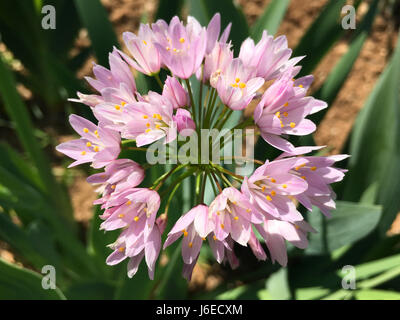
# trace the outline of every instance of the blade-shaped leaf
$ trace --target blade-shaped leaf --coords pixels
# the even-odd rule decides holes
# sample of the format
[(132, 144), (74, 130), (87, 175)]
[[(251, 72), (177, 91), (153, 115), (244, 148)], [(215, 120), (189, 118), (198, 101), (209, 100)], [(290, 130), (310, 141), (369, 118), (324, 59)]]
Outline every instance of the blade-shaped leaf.
[(360, 199), (363, 192), (371, 185), (378, 183), (376, 203), (383, 205), (384, 209), (379, 229), (382, 234), (387, 231), (400, 208), (400, 199), (397, 194), (400, 187), (400, 168), (398, 164), (400, 160), (400, 100), (399, 96), (400, 84), (400, 46), (398, 46), (389, 64), (379, 79), (377, 84), (357, 118), (350, 139), (350, 148), (349, 152), (352, 156), (349, 162), (349, 171), (346, 181), (343, 198), (347, 200), (356, 201)]
[(252, 27), (251, 30), (251, 35), (254, 40), (257, 41), (260, 39), (264, 30), (268, 30), (268, 34), (275, 35), (288, 7), (290, 0), (273, 0), (268, 6)]
[(361, 239), (371, 232), (378, 224), (381, 215), (382, 207), (348, 202), (341, 201), (337, 201), (337, 209), (332, 212), (332, 218), (326, 219), (318, 209), (314, 207), (313, 212), (309, 214), (309, 223), (319, 232), (310, 236), (310, 242), (306, 252), (310, 254), (321, 254), (333, 251), (345, 245), (353, 243)]

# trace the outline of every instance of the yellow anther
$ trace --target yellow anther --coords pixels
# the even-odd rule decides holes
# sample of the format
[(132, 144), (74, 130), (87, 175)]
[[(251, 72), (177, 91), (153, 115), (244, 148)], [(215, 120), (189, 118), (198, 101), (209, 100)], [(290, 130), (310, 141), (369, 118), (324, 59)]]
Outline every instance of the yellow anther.
[(96, 135), (98, 135), (98, 130), (95, 130), (94, 133)]
[(148, 119), (148, 115), (143, 115), (143, 119)]
[(287, 107), (288, 106), (288, 102), (287, 102), (282, 106)]
[(81, 154), (82, 155), (86, 155), (86, 151), (82, 151)]
[(313, 171), (314, 171), (318, 168), (314, 166), (309, 169)]
[(192, 248), (193, 244), (194, 243), (190, 242), (188, 244), (189, 248)]
[(118, 249), (120, 252), (124, 252), (125, 251), (125, 247), (121, 247)]
[(156, 124), (155, 128), (158, 129), (161, 127), (160, 124)]
[(301, 228), (297, 225), (295, 225), (296, 230), (297, 229), (299, 229)]
[(217, 239), (215, 235), (213, 235), (213, 240), (215, 241)]
[(231, 86), (237, 88), (238, 86), (238, 84), (237, 83), (233, 83), (232, 85), (231, 83)]
[(88, 133), (89, 132), (88, 128), (84, 128), (83, 131), (84, 133)]
[(91, 142), (87, 142), (86, 145), (87, 147), (91, 147), (92, 146)]
[(272, 178), (269, 180), (273, 183), (275, 183), (277, 181), (273, 178)]
[(185, 40), (182, 36), (179, 40), (180, 43), (184, 43), (185, 41)]
[(115, 105), (115, 109), (118, 110), (122, 109), (121, 108), (119, 105)]
[(207, 239), (204, 237), (202, 237), (202, 240), (205, 241)]
[(177, 49), (175, 48), (172, 49), (174, 50), (172, 51), (177, 52)]
[(251, 212), (251, 210), (252, 209), (248, 208), (247, 207), (246, 212), (250, 213), (248, 212)]
[(288, 112), (283, 112), (284, 117), (288, 117)]
[(111, 189), (113, 189), (113, 191), (116, 187), (116, 185), (111, 185)]
[(170, 47), (168, 45), (166, 48), (167, 51), (170, 51)]
[(124, 218), (125, 216), (125, 214), (120, 214), (119, 213), (118, 218)]
[(272, 198), (268, 195), (267, 194), (266, 198), (268, 201), (272, 201)]
[(145, 133), (148, 133), (152, 130), (150, 129), (151, 128), (147, 129), (146, 128)]
[(126, 104), (126, 102), (125, 101), (121, 101), (120, 105), (121, 103), (121, 106), (125, 106)]
[(236, 205), (238, 203), (236, 201), (232, 201), (232, 204)]
[(222, 224), (220, 225), (223, 230), (225, 228), (224, 224)]
[(96, 146), (94, 148), (93, 146), (93, 150), (96, 152), (99, 152), (99, 148), (100, 147)]
[(238, 216), (235, 216), (234, 219), (236, 221), (238, 221), (239, 217), (238, 219)]
[(280, 121), (281, 127), (282, 129), (284, 126), (284, 125), (282, 121)]
[(220, 215), (220, 211), (216, 211), (216, 214), (219, 215)]
[(291, 128), (293, 128), (297, 125), (293, 122), (291, 122), (290, 125)]
[(288, 187), (286, 186), (288, 185), (284, 184), (281, 186), (286, 189)]
[(272, 190), (271, 192), (271, 196), (275, 196), (276, 195), (276, 191)]
[(246, 84), (242, 82), (239, 84), (239, 87), (242, 89), (246, 87)]
[(302, 179), (306, 180), (306, 176), (301, 176)]
[(303, 88), (303, 85), (301, 84), (298, 86), (301, 88)]
[(134, 220), (136, 223), (139, 219), (139, 217), (137, 215), (135, 218), (134, 216)]
[(151, 126), (150, 123), (146, 123), (146, 127), (149, 128)]
[(147, 44), (147, 43), (144, 39), (143, 42), (146, 46)]
[(237, 83), (239, 83), (240, 82), (240, 78), (236, 78), (235, 81)]
[(132, 203), (132, 201), (128, 200), (126, 203), (126, 205), (131, 205)]
[(261, 186), (263, 187), (261, 188), (262, 192), (265, 192), (266, 187), (265, 186)]
[(274, 114), (279, 118), (280, 118), (280, 112), (279, 111)]

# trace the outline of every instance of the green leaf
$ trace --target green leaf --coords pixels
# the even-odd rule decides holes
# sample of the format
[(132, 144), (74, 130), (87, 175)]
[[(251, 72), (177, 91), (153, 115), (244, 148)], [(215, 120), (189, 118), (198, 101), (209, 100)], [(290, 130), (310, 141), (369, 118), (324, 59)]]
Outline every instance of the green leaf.
[(232, 41), (235, 54), (238, 54), (241, 44), (249, 35), (249, 30), (247, 22), (242, 10), (231, 0), (188, 0), (189, 4), (189, 10), (190, 14), (199, 20), (200, 24), (207, 26), (211, 18), (218, 12), (221, 14), (221, 30), (227, 26), (232, 21), (232, 27), (230, 37)]
[(299, 56), (308, 55), (302, 62), (302, 66), (301, 75), (310, 74), (312, 71), (333, 45), (341, 36), (343, 32), (340, 21), (341, 9), (346, 3), (346, 0), (330, 0), (327, 5), (326, 5), (302, 38), (294, 51), (293, 56)]
[(1, 259), (0, 260), (0, 300), (11, 300), (15, 299), (26, 300), (61, 300), (65, 298), (62, 292), (57, 288), (53, 290), (51, 289), (45, 290), (42, 286), (42, 276), (34, 272), (8, 263)]
[(272, 300), (287, 300), (291, 298), (291, 294), (289, 286), (288, 279), (287, 268), (282, 268), (275, 272), (267, 279), (266, 286), (268, 292)]
[(106, 66), (108, 63), (108, 55), (112, 50), (114, 46), (118, 46), (118, 41), (105, 9), (99, 0), (87, 0), (83, 1), (79, 0), (74, 0), (75, 4), (83, 23), (88, 30), (89, 36), (99, 64)]
[(365, 290), (359, 290), (355, 292), (355, 296), (357, 300), (400, 300), (400, 293), (386, 290), (367, 289)]
[(115, 285), (109, 283), (98, 281), (85, 281), (83, 282), (79, 282), (75, 283), (68, 287), (65, 291), (65, 295), (67, 299), (76, 300), (112, 300), (114, 295)]
[(309, 247), (305, 251), (309, 254), (321, 254), (333, 251), (341, 247), (355, 242), (361, 239), (370, 233), (377, 225), (381, 216), (382, 208), (377, 206), (340, 201), (336, 201), (337, 209), (332, 212), (332, 218), (326, 219), (318, 208), (314, 207), (314, 210), (309, 215), (309, 223), (319, 232), (310, 236), (310, 242)]
[(288, 7), (290, 0), (273, 0), (264, 11), (262, 15), (258, 19), (252, 27), (251, 30), (251, 34), (252, 38), (256, 41), (260, 40), (264, 30), (268, 30), (268, 34), (273, 35), (276, 33)]
[(400, 46), (397, 46), (392, 58), (357, 118), (350, 139), (350, 148), (349, 152), (352, 156), (349, 162), (349, 172), (345, 180), (344, 193), (343, 198), (347, 200), (358, 201), (366, 189), (374, 184), (378, 184), (378, 193), (374, 203), (383, 205), (384, 209), (379, 226), (379, 230), (382, 235), (387, 231), (400, 208), (400, 199), (397, 194), (400, 187), (400, 168), (398, 164), (400, 160), (400, 101), (399, 97), (400, 83)]
[(300, 288), (295, 291), (296, 300), (313, 300), (318, 299), (330, 293), (330, 289), (321, 287), (311, 287), (309, 288)]
[(28, 153), (32, 161), (37, 168), (48, 198), (56, 209), (56, 213), (61, 219), (65, 220), (65, 227), (72, 229), (73, 225), (72, 214), (70, 203), (64, 192), (56, 181), (51, 171), (51, 167), (49, 162), (42, 151), (40, 145), (33, 135), (34, 129), (28, 114), (27, 110), (16, 89), (16, 85), (13, 76), (4, 63), (2, 57), (0, 57), (0, 90), (4, 103), (5, 108), (10, 117), (15, 123), (17, 134), (24, 148)]

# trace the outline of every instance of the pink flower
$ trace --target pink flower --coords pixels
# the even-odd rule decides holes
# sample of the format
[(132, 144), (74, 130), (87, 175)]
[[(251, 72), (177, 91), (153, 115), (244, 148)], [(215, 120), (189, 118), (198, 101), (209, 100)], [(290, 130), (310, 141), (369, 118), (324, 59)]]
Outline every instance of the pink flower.
[(214, 199), (209, 208), (211, 220), (213, 221), (214, 231), (216, 237), (219, 241), (223, 241), (230, 235), (234, 241), (244, 246), (246, 246), (250, 238), (252, 223), (262, 223), (263, 219), (263, 216), (255, 210), (255, 209), (241, 192), (234, 188), (230, 187), (223, 190), (223, 192)]
[(304, 249), (308, 246), (307, 232), (316, 232), (307, 222), (303, 221), (290, 222), (278, 220), (270, 220), (266, 219), (262, 225), (256, 225), (256, 229), (264, 239), (270, 253), (271, 258), (273, 263), (276, 261), (284, 267), (287, 265), (287, 254), (285, 240), (289, 241), (290, 243), (299, 248)]
[(197, 21), (193, 17), (189, 17), (186, 28), (176, 15), (171, 21), (169, 26), (163, 21), (159, 20), (154, 24), (152, 26), (156, 39), (156, 43), (155, 45), (161, 55), (162, 61), (170, 70), (172, 74), (183, 79), (187, 79), (194, 74), (201, 64), (205, 54), (207, 42), (207, 37), (205, 28), (201, 27)]
[(105, 203), (113, 192), (118, 193), (136, 187), (143, 181), (145, 174), (144, 169), (137, 163), (129, 159), (117, 159), (106, 166), (104, 172), (91, 175), (87, 180), (90, 184), (100, 185), (97, 191), (101, 193), (102, 197), (94, 202), (94, 204), (101, 204)]
[[(249, 38), (244, 41), (241, 46), (239, 56), (245, 66), (254, 69), (256, 77), (263, 77), (266, 81), (278, 78), (278, 76), (288, 68), (293, 66), (304, 57), (294, 58), (290, 60), (289, 59), (293, 51), (287, 47), (287, 41), (285, 36), (281, 36), (275, 39), (265, 31), (264, 31), (261, 39), (257, 45), (255, 45), (253, 40)], [(295, 67), (293, 70), (292, 77), (293, 77), (300, 71), (300, 67)]]
[(190, 136), (196, 128), (196, 126), (194, 122), (191, 117), (190, 111), (180, 108), (176, 111), (176, 115), (172, 117), (174, 118), (173, 119), (176, 123), (178, 132), (183, 136)]
[(210, 81), (210, 84), (215, 88), (220, 75), (225, 73), (230, 65), (233, 59), (233, 52), (231, 49), (231, 44), (223, 43), (217, 43), (214, 47), (210, 54), (206, 55), (203, 70), (199, 69), (197, 75), (200, 80), (201, 76), (201, 72), (203, 72), (203, 82)]
[(305, 206), (308, 210), (312, 211), (312, 205), (317, 206), (325, 216), (330, 217), (331, 215), (330, 211), (336, 208), (335, 201), (336, 195), (329, 185), (335, 182), (341, 181), (344, 177), (344, 173), (348, 171), (346, 170), (333, 167), (334, 163), (345, 159), (349, 157), (348, 155), (333, 155), (335, 156), (322, 157), (310, 156), (301, 158), (306, 161), (292, 170), (293, 173), (299, 176), (308, 183), (308, 188), (302, 193), (295, 196), (298, 201)]
[(202, 245), (202, 242), (213, 229), (213, 225), (208, 216), (208, 207), (204, 205), (197, 205), (180, 218), (178, 220), (168, 234), (168, 236), (164, 244), (164, 248), (165, 248), (174, 242), (183, 235), (182, 246), (182, 255), (184, 263), (189, 265), (196, 261)]
[(216, 13), (210, 21), (207, 27), (207, 43), (206, 54), (207, 54), (211, 53), (214, 48), (217, 44), (218, 43), (226, 43), (230, 33), (232, 23), (229, 23), (228, 25), (223, 32), (219, 40), (218, 41), (219, 34), (220, 36), (221, 24), (221, 18), (219, 13)]
[(226, 72), (220, 75), (216, 83), (216, 88), (221, 100), (225, 105), (234, 110), (241, 110), (245, 108), (255, 96), (258, 89), (264, 84), (264, 80), (259, 77), (254, 77), (251, 69), (244, 67), (240, 59), (233, 59)]
[(325, 102), (306, 96), (307, 89), (310, 83), (311, 78), (301, 78), (294, 82), (291, 77), (291, 69), (284, 74), (265, 91), (260, 102), (257, 106), (254, 112), (254, 120), (261, 132), (261, 135), (266, 142), (279, 149), (285, 151), (290, 152), (294, 150), (294, 146), (289, 142), (281, 137), (282, 134), (293, 135), (306, 135), (315, 131), (316, 127), (313, 122), (304, 118), (308, 115), (327, 107)]
[(152, 143), (165, 137), (165, 143), (168, 143), (176, 139), (176, 124), (173, 120), (173, 108), (172, 104), (168, 99), (157, 93), (153, 92), (149, 92), (147, 99), (142, 101), (127, 105), (123, 111), (126, 116), (126, 125), (121, 128), (121, 137), (128, 139), (135, 139), (138, 147)]
[(95, 79), (88, 77), (85, 78), (93, 88), (100, 92), (104, 89), (109, 88), (113, 88), (119, 90), (121, 87), (121, 85), (125, 86), (127, 91), (132, 92), (136, 92), (136, 86), (134, 78), (132, 73), (129, 67), (121, 58), (116, 49), (109, 54), (109, 58), (110, 70), (103, 67), (95, 64), (93, 68), (93, 72), (96, 78)]
[(100, 124), (98, 126), (87, 120), (77, 115), (70, 115), (69, 120), (71, 125), (81, 138), (63, 143), (57, 146), (56, 150), (66, 155), (75, 160), (69, 167), (75, 166), (84, 163), (92, 162), (92, 166), (95, 168), (100, 168), (110, 163), (117, 158), (120, 152), (120, 137), (118, 133), (104, 127)]
[(300, 194), (306, 190), (308, 186), (305, 180), (291, 172), (291, 169), (302, 164), (306, 161), (298, 158), (288, 158), (285, 159), (268, 162), (256, 169), (252, 176), (244, 179), (242, 186), (242, 191), (249, 199), (251, 203), (258, 211), (263, 213), (266, 218), (270, 219), (275, 218), (293, 222), (303, 220), (302, 215), (297, 210), (295, 205), (292, 201), (290, 197), (291, 196)]
[(173, 77), (167, 76), (167, 78), (164, 85), (162, 95), (170, 100), (172, 104), (174, 109), (185, 107), (190, 105), (190, 101), (188, 92), (184, 89), (177, 79)]
[(161, 235), (163, 231), (163, 223), (158, 219), (156, 224), (151, 228), (147, 237), (142, 233), (139, 237), (135, 235), (133, 230), (132, 225), (123, 231), (115, 243), (111, 244), (110, 247), (114, 250), (108, 257), (106, 261), (107, 265), (115, 265), (121, 262), (127, 258), (129, 258), (128, 267), (128, 277), (131, 278), (135, 275), (141, 262), (144, 257), (148, 268), (149, 279), (154, 280), (155, 265), (161, 248)]
[(123, 39), (125, 44), (133, 58), (132, 59), (124, 53), (120, 53), (128, 63), (134, 68), (138, 71), (150, 76), (158, 73), (161, 67), (161, 58), (159, 53), (157, 49), (154, 44), (154, 34), (149, 25), (147, 24), (140, 24), (138, 36), (130, 32), (123, 32)]

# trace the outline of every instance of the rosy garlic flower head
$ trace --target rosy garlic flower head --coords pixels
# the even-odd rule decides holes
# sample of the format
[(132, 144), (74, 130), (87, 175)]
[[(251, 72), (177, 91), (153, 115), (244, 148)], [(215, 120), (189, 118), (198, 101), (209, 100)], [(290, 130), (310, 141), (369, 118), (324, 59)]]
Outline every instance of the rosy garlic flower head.
[[(141, 24), (138, 33), (124, 32), (123, 37), (126, 50), (113, 49), (109, 56), (109, 67), (93, 65), (93, 77), (86, 78), (95, 92), (88, 94), (78, 93), (78, 99), (70, 99), (88, 106), (96, 118), (96, 124), (78, 115), (71, 115), (69, 121), (79, 138), (60, 144), (56, 149), (74, 160), (70, 167), (85, 163), (100, 171), (88, 177), (86, 181), (96, 186), (100, 197), (94, 202), (102, 208), (100, 228), (105, 231), (121, 230), (118, 237), (111, 245), (106, 264), (115, 265), (127, 259), (128, 276), (132, 278), (144, 258), (150, 278), (153, 279), (160, 252), (179, 241), (182, 255), (183, 276), (189, 281), (203, 246), (209, 246), (218, 263), (227, 263), (234, 269), (241, 263), (234, 250), (238, 246), (248, 247), (258, 260), (271, 260), (284, 266), (288, 263), (286, 241), (301, 249), (308, 246), (307, 236), (309, 232), (317, 232), (304, 220), (304, 213), (316, 207), (329, 218), (335, 208), (335, 194), (330, 184), (343, 180), (346, 170), (335, 167), (335, 163), (345, 159), (348, 155), (316, 156), (312, 152), (320, 151), (321, 147), (295, 146), (291, 137), (307, 135), (315, 131), (316, 125), (306, 117), (327, 107), (326, 103), (309, 95), (309, 88), (313, 80), (312, 76), (297, 77), (301, 67), (297, 65), (303, 57), (293, 57), (285, 36), (275, 38), (265, 31), (257, 44), (250, 38), (241, 43), (239, 56), (235, 56), (229, 38), (231, 23), (221, 32), (221, 17), (217, 13), (206, 28), (190, 15), (185, 23), (175, 16), (169, 23), (159, 20), (151, 24)], [(236, 154), (230, 159), (239, 160), (252, 165), (252, 170), (246, 175), (231, 171), (221, 154), (226, 148), (212, 141), (212, 131), (219, 137), (236, 138), (236, 130), (241, 132), (253, 127), (263, 140), (282, 153), (274, 160), (267, 153), (262, 160)], [(194, 206), (180, 213), (183, 201), (179, 194), (185, 180), (195, 176), (197, 181), (190, 199)], [(159, 86), (145, 92), (139, 91), (132, 68), (148, 77), (152, 77)], [(232, 114), (238, 119), (250, 104), (256, 106), (252, 116), (239, 123), (230, 123)], [(157, 177), (149, 171), (155, 165), (166, 170)], [(168, 162), (151, 163), (149, 153), (154, 158), (161, 157)]]

